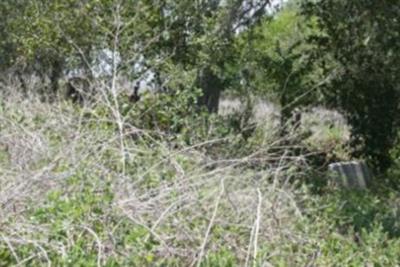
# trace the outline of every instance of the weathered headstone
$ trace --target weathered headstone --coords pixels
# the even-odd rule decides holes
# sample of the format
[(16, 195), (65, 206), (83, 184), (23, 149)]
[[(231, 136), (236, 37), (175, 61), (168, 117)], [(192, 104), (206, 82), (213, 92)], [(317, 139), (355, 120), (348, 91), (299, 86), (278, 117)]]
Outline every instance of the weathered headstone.
[(334, 163), (329, 165), (329, 171), (331, 172), (335, 182), (345, 188), (354, 189), (366, 189), (372, 178), (371, 172), (365, 162), (352, 161), (350, 162), (342, 162)]

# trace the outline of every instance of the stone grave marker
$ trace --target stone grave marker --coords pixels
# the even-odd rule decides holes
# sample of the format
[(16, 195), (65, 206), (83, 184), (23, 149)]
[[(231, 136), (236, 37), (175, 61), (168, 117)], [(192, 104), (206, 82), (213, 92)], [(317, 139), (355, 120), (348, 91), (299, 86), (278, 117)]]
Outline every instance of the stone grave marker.
[(357, 161), (352, 161), (348, 162), (341, 162), (333, 163), (328, 166), (330, 172), (335, 182), (336, 183), (345, 188), (352, 189), (366, 189), (371, 181), (372, 177), (371, 173), (368, 167), (365, 162)]

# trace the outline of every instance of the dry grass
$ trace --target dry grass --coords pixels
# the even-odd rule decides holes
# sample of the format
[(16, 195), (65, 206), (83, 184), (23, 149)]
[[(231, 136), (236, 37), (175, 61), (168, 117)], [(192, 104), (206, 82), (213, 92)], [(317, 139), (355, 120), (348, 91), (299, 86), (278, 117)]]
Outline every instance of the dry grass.
[[(87, 241), (97, 249), (97, 263), (100, 267), (111, 257), (129, 255), (134, 248), (117, 246), (114, 240), (123, 238), (118, 228), (129, 222), (130, 227), (142, 227), (147, 233), (142, 238), (142, 242), (152, 242), (157, 244), (153, 251), (157, 258), (177, 258), (190, 265), (198, 265), (212, 252), (227, 247), (245, 266), (255, 266), (255, 259), (260, 257), (261, 244), (268, 244), (276, 249), (268, 255), (279, 255), (279, 247), (286, 243), (299, 244), (306, 241), (296, 226), (303, 216), (302, 208), (298, 206), (300, 194), (294, 189), (288, 169), (301, 169), (304, 162), (300, 159), (266, 153), (273, 147), (264, 147), (243, 158), (221, 160), (213, 160), (201, 151), (203, 147), (222, 140), (210, 140), (185, 148), (173, 149), (166, 143), (149, 139), (139, 143), (130, 137), (131, 131), (139, 131), (134, 126), (127, 124), (119, 128), (118, 123), (124, 123), (123, 118), (119, 117), (111, 100), (106, 104), (114, 113), (113, 129), (119, 129), (124, 131), (103, 129), (104, 123), (85, 118), (91, 111), (84, 108), (77, 109), (65, 102), (44, 103), (33, 97), (27, 98), (15, 94), (3, 102), (0, 118), (1, 169), (0, 174), (0, 229), (2, 246), (8, 248), (19, 265), (37, 260), (52, 266), (51, 254), (61, 258), (66, 257), (79, 236), (85, 233), (90, 237)], [(84, 194), (89, 186), (89, 191), (102, 198), (106, 188), (110, 188), (113, 198), (111, 202), (102, 204), (103, 216), (78, 221), (63, 219), (65, 235), (63, 240), (49, 241), (53, 231), (52, 220), (42, 223), (31, 219), (32, 212), (49, 206), (49, 193), (58, 192), (63, 200), (73, 199), (74, 195)], [(29, 255), (20, 256), (18, 247), (31, 244), (34, 248)], [(248, 167), (260, 162), (271, 162), (270, 168), (259, 170)], [(92, 219), (104, 225), (107, 236), (93, 228)], [(140, 257), (145, 257), (147, 251), (138, 251)], [(81, 179), (74, 183), (69, 181), (76, 177)], [(120, 223), (108, 221), (112, 217)]]
[[(344, 265), (374, 258), (370, 248), (375, 248), (379, 255), (386, 255), (392, 264), (400, 241), (393, 239), (386, 240), (392, 245), (381, 245), (380, 239), (387, 237), (381, 228), (376, 227), (371, 234), (364, 231), (356, 234), (369, 244), (359, 248), (352, 226), (374, 220), (368, 217), (375, 209), (382, 214), (382, 222), (396, 218), (394, 210), (383, 201), (369, 195), (338, 194), (338, 198), (310, 194), (310, 185), (303, 182), (321, 178), (314, 168), (308, 165), (305, 154), (301, 155), (297, 152), (312, 153), (322, 151), (333, 151), (347, 140), (349, 130), (340, 114), (322, 109), (317, 109), (303, 115), (302, 124), (297, 134), (281, 139), (278, 128), (279, 110), (272, 105), (259, 100), (253, 108), (251, 122), (257, 122), (257, 128), (249, 139), (237, 147), (237, 135), (197, 138), (191, 145), (185, 145), (169, 133), (158, 132), (154, 129), (139, 129), (130, 117), (120, 112), (124, 104), (117, 96), (118, 87), (113, 91), (104, 84), (98, 84), (101, 90), (96, 103), (80, 106), (61, 101), (43, 102), (35, 96), (20, 95), (14, 90), (15, 86), (4, 89), (0, 109), (0, 265), (36, 266), (130, 266), (333, 266), (338, 262)], [(220, 111), (226, 116), (245, 108), (237, 101), (223, 100)], [(342, 208), (354, 202), (365, 204), (361, 210), (357, 205), (348, 215)], [(335, 151), (345, 156), (347, 151)], [(389, 231), (397, 233), (394, 225)], [(349, 228), (343, 229), (343, 220)], [(397, 196), (387, 202), (397, 201)]]

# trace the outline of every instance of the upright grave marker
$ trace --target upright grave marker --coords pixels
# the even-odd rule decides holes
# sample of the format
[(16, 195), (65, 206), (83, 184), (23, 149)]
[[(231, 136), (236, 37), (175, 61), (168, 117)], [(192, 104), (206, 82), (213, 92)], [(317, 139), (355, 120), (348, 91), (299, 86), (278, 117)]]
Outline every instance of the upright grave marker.
[(354, 189), (366, 189), (372, 178), (371, 172), (365, 162), (352, 161), (350, 162), (341, 162), (330, 164), (328, 168), (330, 172), (331, 172), (335, 182), (345, 188)]

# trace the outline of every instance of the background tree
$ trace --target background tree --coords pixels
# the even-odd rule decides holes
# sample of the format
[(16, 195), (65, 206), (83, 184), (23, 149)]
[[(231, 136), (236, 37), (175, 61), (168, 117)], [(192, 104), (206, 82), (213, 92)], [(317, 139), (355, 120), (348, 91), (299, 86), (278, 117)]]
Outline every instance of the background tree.
[(225, 67), (230, 64), (225, 60), (232, 56), (233, 41), (236, 37), (238, 31), (243, 31), (255, 26), (266, 13), (269, 1), (252, 0), (208, 1), (192, 1), (186, 0), (177, 2), (168, 0), (158, 1), (102, 1), (89, 0), (83, 1), (69, 0), (44, 2), (22, 0), (11, 3), (2, 3), (2, 14), (5, 19), (7, 40), (11, 40), (12, 46), (30, 69), (43, 77), (49, 78), (51, 91), (57, 91), (58, 82), (64, 69), (79, 66), (89, 69), (95, 55), (103, 49), (109, 49), (119, 54), (122, 61), (116, 67), (117, 71), (137, 79), (141, 74), (132, 66), (136, 64), (161, 76), (168, 77), (171, 66), (189, 72), (195, 72), (195, 82), (191, 87), (201, 87), (203, 95), (199, 100), (200, 105), (205, 105), (209, 111), (217, 111), (220, 91), (225, 88)]
[(34, 74), (42, 78), (42, 83), (50, 90), (44, 90), (45, 94), (53, 94), (58, 91), (59, 81), (62, 77), (64, 71), (81, 68), (85, 70), (87, 76), (92, 75), (90, 66), (94, 52), (102, 45), (103, 39), (101, 24), (97, 23), (107, 16), (107, 1), (96, 1), (92, 0), (82, 1), (69, 0), (59, 1), (31, 1), (21, 0), (13, 2), (7, 1), (1, 4), (1, 12), (5, 22), (4, 41), (16, 52), (11, 54), (3, 65), (6, 67), (18, 63), (19, 71), (26, 74)]
[(157, 51), (158, 55), (171, 55), (169, 63), (189, 72), (194, 71), (196, 78), (192, 87), (200, 87), (203, 95), (197, 100), (201, 106), (205, 106), (211, 112), (217, 112), (220, 92), (226, 88), (230, 72), (226, 70), (232, 65), (232, 59), (235, 54), (234, 41), (239, 31), (247, 30), (257, 25), (266, 14), (269, 1), (245, 0), (215, 1), (162, 1), (159, 7), (159, 13), (161, 18), (158, 22), (161, 30), (153, 51)]
[(305, 27), (306, 18), (299, 13), (300, 9), (295, 1), (291, 1), (284, 6), (283, 9), (270, 16), (263, 19), (262, 23), (253, 29), (243, 33), (237, 42), (241, 53), (239, 66), (241, 66), (242, 79), (246, 85), (242, 90), (249, 90), (256, 94), (266, 96), (272, 101), (278, 103), (281, 108), (281, 123), (283, 132), (285, 132), (285, 128), (293, 115), (293, 111), (298, 107), (317, 103), (319, 96), (318, 91), (313, 88), (314, 81), (320, 81), (322, 76), (313, 60), (312, 54), (313, 46), (306, 43), (306, 38), (317, 29)]
[[(337, 74), (326, 89), (324, 93), (329, 103), (343, 111), (352, 127), (352, 144), (355, 156), (363, 156), (371, 162), (377, 171), (385, 171), (390, 165), (389, 151), (395, 143), (399, 124), (399, 118), (400, 84), (398, 78), (400, 62), (400, 37), (399, 26), (400, 8), (397, 1), (358, 1), (328, 0), (315, 2), (308, 1), (303, 7), (305, 12), (311, 19), (316, 20), (322, 32), (311, 39), (311, 43), (318, 45), (318, 51), (321, 58), (328, 54), (338, 65)], [(325, 64), (325, 72), (332, 72), (331, 63)]]

